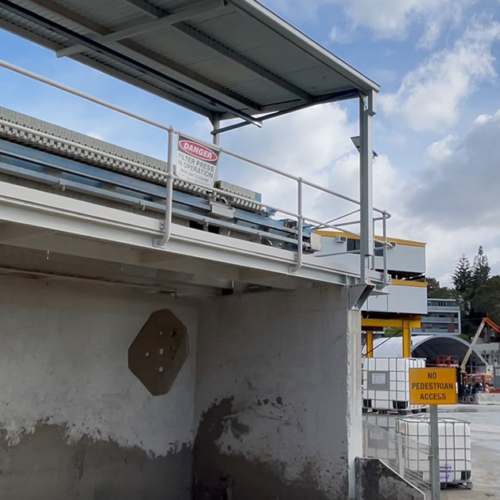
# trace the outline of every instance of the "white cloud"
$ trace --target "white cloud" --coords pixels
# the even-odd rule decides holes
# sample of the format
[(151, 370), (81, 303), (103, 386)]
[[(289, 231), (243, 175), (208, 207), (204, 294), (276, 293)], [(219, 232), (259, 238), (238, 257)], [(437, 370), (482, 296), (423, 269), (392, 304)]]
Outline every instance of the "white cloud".
[(394, 38), (401, 39), (406, 38), (411, 26), (416, 23), (421, 23), (425, 26), (421, 44), (428, 47), (433, 45), (438, 38), (444, 22), (457, 22), (461, 15), (462, 5), (469, 2), (454, 0), (380, 0), (375, 2), (371, 0), (353, 0), (345, 2), (345, 13), (351, 19), (355, 26), (370, 28), (379, 38)]
[(266, 0), (266, 5), (292, 19), (315, 16), (319, 8), (326, 5), (337, 5), (341, 7), (349, 23), (342, 22), (332, 26), (329, 40), (342, 43), (348, 43), (353, 40), (354, 31), (358, 28), (366, 28), (372, 31), (377, 38), (384, 39), (405, 39), (415, 25), (423, 26), (419, 46), (425, 48), (432, 48), (441, 34), (443, 27), (458, 26), (463, 17), (464, 10), (476, 0), (338, 0), (312, 0), (305, 2), (298, 0)]
[(331, 29), (328, 37), (331, 42), (335, 42), (343, 44), (348, 44), (352, 42), (354, 38), (354, 31), (351, 29), (347, 30), (334, 25)]
[[(389, 157), (381, 154), (374, 164), (374, 204), (393, 213), (388, 228), (392, 236), (427, 242), (428, 275), (438, 278), (443, 284), (447, 284), (460, 256), (465, 253), (472, 258), (480, 244), (485, 248), (495, 273), (500, 265), (500, 237), (491, 229), (498, 226), (500, 218), (500, 198), (497, 193), (500, 182), (500, 170), (497, 165), (500, 154), (500, 111), (475, 120), (469, 133), (462, 139), (449, 135), (429, 146), (426, 153), (428, 167), (418, 176), (410, 177), (390, 161)], [(355, 198), (359, 199), (359, 155), (353, 148), (349, 138), (356, 133), (356, 123), (351, 121), (345, 110), (335, 104), (309, 109), (297, 114), (266, 123), (264, 132), (249, 127), (223, 137), (223, 146), (295, 175), (300, 175), (321, 185)], [(223, 171), (223, 178), (263, 193), (265, 202), (295, 211), (296, 204), (295, 183), (284, 181), (273, 174), (267, 174), (258, 169), (247, 169), (240, 163), (228, 162)], [(335, 201), (332, 197), (306, 190), (305, 202), (306, 214), (320, 220), (328, 220), (351, 210), (355, 206)]]
[(454, 125), (459, 117), (459, 109), (462, 102), (481, 82), (493, 80), (496, 76), (492, 46), (500, 37), (500, 23), (492, 22), (486, 25), (474, 23), (456, 43), (451, 50), (446, 49), (434, 54), (426, 61), (405, 76), (398, 91), (394, 94), (382, 95), (380, 99), (381, 108), (387, 115), (404, 119), (410, 128), (417, 131), (428, 130), (437, 130)]
[[(350, 137), (357, 134), (357, 123), (350, 120), (345, 110), (337, 105), (327, 105), (308, 109), (300, 113), (267, 122), (264, 130), (245, 128), (223, 137), (222, 142), (223, 147), (243, 154), (271, 166), (314, 182), (324, 187), (355, 199), (359, 199), (359, 155), (352, 144)], [(221, 174), (222, 178), (262, 193), (265, 203), (295, 212), (297, 207), (296, 184), (256, 168), (246, 168), (243, 163), (225, 162)], [(398, 236), (405, 237), (405, 233), (399, 234), (400, 216), (399, 194), (405, 187), (400, 174), (385, 155), (381, 154), (374, 163), (374, 205), (393, 214), (389, 226)], [(320, 191), (306, 188), (304, 192), (304, 206), (306, 216), (325, 222), (357, 209), (357, 205), (339, 199)], [(340, 222), (359, 219), (358, 213)], [(359, 225), (347, 227), (353, 231), (359, 231)], [(381, 232), (380, 223), (376, 231)]]
[(401, 207), (400, 216), (394, 222), (394, 226), (403, 237), (427, 241), (428, 275), (434, 276), (447, 284), (460, 256), (465, 253), (472, 259), (479, 245), (483, 245), (489, 258), (494, 273), (499, 273), (500, 257), (500, 236), (496, 230), (500, 219), (500, 199), (498, 186), (500, 186), (500, 171), (498, 164), (500, 157), (500, 110), (492, 115), (483, 115), (474, 121), (468, 134), (460, 142), (456, 137), (448, 136), (430, 146), (427, 151), (429, 167), (422, 172), (419, 179), (409, 180), (404, 190), (405, 196), (398, 196)]
[(426, 152), (426, 156), (429, 161), (431, 165), (438, 165), (450, 158), (452, 154), (452, 148), (457, 139), (456, 136), (450, 134), (443, 139), (435, 142), (428, 147)]
[[(245, 128), (223, 136), (222, 143), (223, 147), (240, 153), (250, 158), (293, 175), (303, 177), (327, 188), (330, 173), (342, 170), (339, 166), (339, 160), (355, 150), (350, 137), (357, 134), (357, 124), (349, 120), (347, 112), (337, 105), (325, 105), (311, 108), (264, 123), (265, 130)], [(226, 159), (222, 165), (221, 175), (226, 179), (262, 193), (266, 203), (295, 212), (297, 207), (297, 186), (296, 182), (258, 168)], [(320, 192), (309, 188), (305, 188), (304, 204), (309, 216), (314, 217), (320, 216), (321, 208), (316, 206), (316, 201)], [(339, 190), (336, 183), (330, 187), (335, 190)]]
[[(461, 142), (444, 139), (445, 140), (431, 146), (428, 150), (433, 151), (431, 168), (424, 172), (420, 185), (409, 202), (409, 208), (420, 218), (432, 218), (434, 225), (443, 229), (456, 226), (469, 229), (497, 227), (500, 219), (500, 198), (498, 194), (498, 186), (500, 186), (500, 170), (497, 165), (500, 158), (500, 110), (493, 115), (482, 117), (481, 121), (476, 120), (470, 131)], [(434, 154), (439, 150), (441, 154)]]

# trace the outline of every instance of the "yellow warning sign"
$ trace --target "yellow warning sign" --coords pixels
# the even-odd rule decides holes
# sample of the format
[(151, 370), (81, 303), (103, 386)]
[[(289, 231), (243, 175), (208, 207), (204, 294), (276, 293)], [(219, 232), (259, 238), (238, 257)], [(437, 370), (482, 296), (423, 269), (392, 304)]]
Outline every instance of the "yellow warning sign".
[(411, 368), (409, 371), (410, 395), (410, 404), (439, 405), (444, 405), (457, 404), (457, 377), (455, 368)]

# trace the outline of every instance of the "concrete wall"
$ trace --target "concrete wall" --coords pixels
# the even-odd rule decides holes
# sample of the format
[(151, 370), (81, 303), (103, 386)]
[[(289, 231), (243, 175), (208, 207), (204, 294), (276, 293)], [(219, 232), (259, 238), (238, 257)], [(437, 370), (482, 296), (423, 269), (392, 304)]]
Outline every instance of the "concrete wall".
[[(353, 473), (354, 458), (361, 455), (360, 344), (360, 314), (347, 309), (343, 290), (339, 288), (288, 292), (266, 292), (225, 297), (207, 302), (200, 308), (196, 387), (196, 414), (199, 421), (194, 451), (195, 499), (230, 498), (236, 500), (282, 499), (293, 500), (323, 500), (344, 499), (354, 496), (354, 481), (349, 481), (348, 465)], [(352, 377), (350, 386), (346, 384), (348, 375)]]
[[(94, 284), (1, 276), (0, 287), (0, 498), (10, 500), (190, 500), (193, 481), (195, 500), (215, 499), (252, 500), (278, 498), (290, 500), (340, 500), (354, 495), (354, 481), (349, 481), (348, 468), (361, 453), (360, 348), (360, 314), (348, 311), (342, 289), (252, 293), (215, 298), (201, 303), (129, 289)], [(188, 328), (191, 352), (169, 394), (153, 398), (127, 367), (127, 349), (151, 313), (161, 308), (170, 308)]]
[[(190, 496), (193, 429), (197, 305), (169, 297), (106, 286), (17, 278), (0, 277), (0, 498), (7, 500), (141, 500), (187, 500)], [(152, 397), (127, 368), (127, 349), (152, 311), (170, 307), (186, 325), (190, 335), (191, 353), (170, 393), (162, 397)]]

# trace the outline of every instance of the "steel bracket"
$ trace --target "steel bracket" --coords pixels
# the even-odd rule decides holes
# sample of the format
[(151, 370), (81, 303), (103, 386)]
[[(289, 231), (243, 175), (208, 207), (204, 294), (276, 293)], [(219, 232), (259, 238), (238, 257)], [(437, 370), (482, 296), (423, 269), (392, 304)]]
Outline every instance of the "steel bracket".
[(349, 288), (348, 301), (349, 309), (360, 310), (363, 305), (366, 301), (374, 289), (374, 285), (368, 284), (357, 284), (355, 285), (350, 285)]

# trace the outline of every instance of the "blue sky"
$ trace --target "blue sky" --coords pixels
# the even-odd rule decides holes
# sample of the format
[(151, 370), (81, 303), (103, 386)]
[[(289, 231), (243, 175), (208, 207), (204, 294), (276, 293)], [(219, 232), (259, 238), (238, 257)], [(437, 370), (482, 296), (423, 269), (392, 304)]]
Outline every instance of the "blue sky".
[[(498, 78), (500, 47), (500, 2), (494, 0), (264, 0), (265, 4), (321, 44), (380, 84), (379, 112), (376, 118), (374, 147), (380, 156), (375, 164), (375, 203), (393, 212), (389, 231), (396, 237), (422, 240), (428, 243), (428, 274), (448, 283), (458, 258), (465, 252), (471, 259), (480, 244), (484, 246), (495, 274), (500, 272), (500, 87)], [(247, 128), (223, 136), (224, 146), (250, 155), (270, 164), (280, 163), (281, 167), (357, 197), (357, 155), (348, 141), (357, 127), (357, 107), (353, 102), (315, 108), (284, 119), (267, 122), (263, 130)], [(0, 68), (1, 105), (158, 157), (165, 155), (165, 138), (161, 132)], [(15, 36), (0, 30), (0, 58), (144, 115), (208, 140), (209, 126), (205, 119), (170, 103), (67, 59), (57, 59), (53, 53)], [(289, 197), (283, 184), (240, 169), (231, 171), (228, 165), (222, 172), (229, 179), (261, 191), (270, 203), (288, 202)], [(321, 197), (309, 203), (313, 215), (328, 217), (334, 207)], [(290, 146), (286, 159), (279, 155), (284, 138)], [(310, 146), (322, 149), (322, 154), (310, 161)]]

